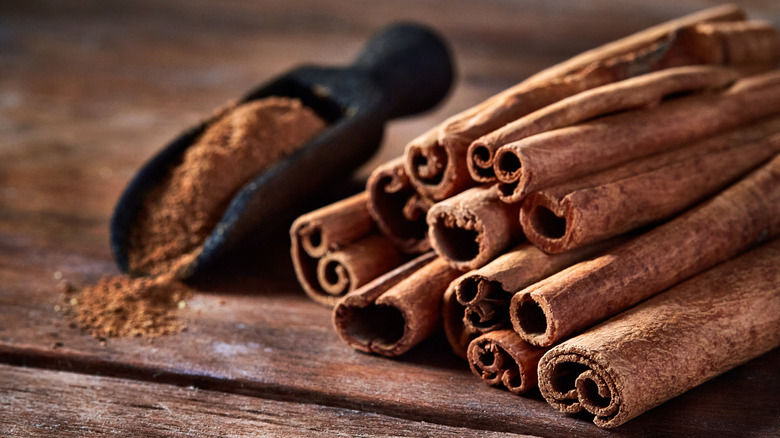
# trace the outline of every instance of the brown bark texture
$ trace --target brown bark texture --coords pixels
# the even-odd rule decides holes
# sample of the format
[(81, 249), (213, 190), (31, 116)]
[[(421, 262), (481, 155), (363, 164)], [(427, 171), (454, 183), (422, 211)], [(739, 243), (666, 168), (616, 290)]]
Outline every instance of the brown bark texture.
[[(611, 81), (605, 80), (602, 86), (641, 74), (669, 67), (701, 64), (730, 66), (745, 74), (752, 74), (774, 68), (780, 58), (780, 38), (771, 23), (757, 21), (730, 21), (701, 23), (684, 27), (656, 42), (653, 50), (644, 47), (644, 54), (639, 50), (631, 57), (594, 64), (586, 75), (604, 74), (603, 70), (611, 71), (614, 76)], [(469, 146), (467, 164), (472, 179), (481, 183), (488, 183), (495, 180), (494, 162), (495, 152), (503, 145), (543, 131), (572, 124), (607, 112), (630, 108), (631, 100), (624, 101), (604, 99), (600, 91), (593, 94), (583, 91), (583, 96), (564, 99), (568, 103), (558, 102), (523, 117), (476, 140)], [(652, 97), (653, 89), (648, 89), (648, 98)], [(636, 106), (642, 105), (637, 95)]]
[(520, 221), (527, 239), (547, 253), (558, 253), (608, 238), (679, 213), (723, 189), (724, 187), (780, 152), (780, 136), (771, 135), (780, 132), (780, 118), (774, 118), (715, 135), (682, 148), (631, 162), (582, 179), (529, 194), (522, 203)]
[(464, 313), (466, 308), (457, 301), (453, 282), (448, 287), (442, 299), (442, 318), (444, 331), (448, 342), (453, 352), (462, 359), (467, 360), (467, 349), (472, 340), (478, 337), (481, 334), (470, 327), (466, 327), (464, 323)]
[(780, 154), (768, 163), (748, 175), (719, 194), (684, 214), (613, 249), (594, 259), (579, 263), (531, 286), (513, 296), (509, 311), (513, 326), (523, 339), (535, 345), (549, 346), (562, 339), (580, 332), (668, 288), (681, 281), (747, 250), (752, 246), (780, 234)]
[(446, 262), (430, 253), (426, 253), (342, 298), (336, 305), (333, 315), (334, 326), (340, 337), (355, 349), (388, 357), (401, 355), (425, 339), (440, 325), (442, 297), (449, 284), (460, 272), (451, 268)]
[(520, 206), (515, 204), (507, 204), (500, 201), (497, 190), (494, 186), (484, 187), (473, 188), (433, 205), (427, 215), (431, 245), (438, 255), (446, 260), (455, 268), (464, 271), (481, 267), (503, 252), (509, 246), (522, 238), (521, 226), (518, 220)]
[(469, 148), (469, 169), (473, 179), (482, 182), (491, 182), (497, 179), (505, 183), (515, 182), (519, 176), (518, 171), (502, 172), (503, 168), (508, 166), (498, 166), (493, 163), (494, 154), (502, 146), (544, 132), (569, 126), (612, 113), (633, 109), (658, 105), (668, 95), (726, 87), (738, 78), (738, 73), (732, 69), (716, 66), (686, 66), (667, 69), (619, 81), (590, 89), (558, 101), (518, 119), (474, 141)]
[(600, 253), (625, 239), (612, 239), (560, 254), (547, 254), (528, 243), (520, 244), (481, 268), (469, 272), (453, 281), (455, 297), (464, 310), (461, 314), (464, 326), (474, 333), (486, 333), (510, 325), (509, 302), (515, 293), (573, 264)]
[(376, 222), (379, 229), (386, 236), (402, 251), (409, 254), (417, 254), (430, 250), (427, 231), (426, 214), (433, 202), (417, 193), (406, 174), (403, 164), (403, 158), (399, 157), (378, 167), (372, 172), (367, 181), (368, 203), (369, 212)]
[(539, 365), (539, 385), (543, 396), (555, 408), (568, 413), (587, 411), (594, 415), (594, 422), (601, 427), (610, 428), (618, 426), (652, 408), (716, 376), (780, 345), (780, 240), (776, 239), (738, 258), (717, 266), (553, 348), (545, 354)]
[[(468, 169), (467, 150), (472, 141), (521, 117), (561, 99), (591, 88), (651, 71), (674, 66), (697, 64), (718, 60), (725, 62), (732, 60), (744, 61), (742, 57), (729, 56), (729, 50), (736, 50), (748, 57), (750, 66), (758, 64), (766, 57), (767, 49), (780, 45), (776, 41), (777, 36), (763, 28), (759, 30), (737, 28), (727, 32), (721, 29), (715, 38), (679, 38), (684, 29), (706, 22), (744, 20), (744, 13), (735, 6), (723, 6), (703, 11), (661, 24), (584, 53), (540, 72), (525, 81), (490, 98), (480, 104), (453, 116), (407, 145), (405, 165), (412, 182), (421, 194), (435, 200), (445, 199), (474, 185)], [(717, 40), (722, 44), (697, 44), (701, 41)]]
[(368, 194), (363, 192), (298, 217), (291, 227), (291, 254), (294, 268), (300, 284), (309, 297), (316, 302), (332, 308), (341, 296), (397, 266), (403, 262), (403, 256), (389, 241), (376, 232), (376, 226), (367, 209)]
[(538, 134), (501, 147), (496, 154), (496, 165), (505, 165), (504, 172), (517, 174), (517, 180), (509, 184), (499, 184), (499, 190), (505, 202), (516, 202), (523, 199), (528, 193), (607, 169), (628, 161), (678, 147), (724, 130), (730, 129), (780, 112), (780, 71), (774, 71), (740, 80), (721, 92), (710, 92), (670, 99), (653, 108), (637, 109), (603, 117), (584, 123)]
[(548, 349), (534, 346), (525, 342), (512, 330), (497, 330), (482, 335), (471, 342), (468, 348), (468, 360), (471, 371), (489, 385), (494, 386), (503, 386), (513, 393), (520, 395), (537, 386), (537, 366), (541, 357)]

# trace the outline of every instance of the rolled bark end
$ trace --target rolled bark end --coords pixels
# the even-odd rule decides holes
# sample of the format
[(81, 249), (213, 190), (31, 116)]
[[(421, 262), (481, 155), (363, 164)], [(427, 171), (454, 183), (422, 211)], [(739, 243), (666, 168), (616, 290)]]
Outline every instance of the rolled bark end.
[(498, 292), (504, 292), (500, 283), (496, 281), (491, 281), (481, 275), (475, 275), (467, 274), (455, 281), (455, 292), (458, 302), (465, 306), (472, 304)]
[(441, 200), (453, 195), (455, 181), (453, 157), (447, 147), (439, 142), (438, 136), (439, 132), (438, 128), (433, 128), (407, 145), (404, 157), (404, 166), (406, 173), (417, 192), (426, 197), (435, 200)]
[(455, 294), (454, 285), (450, 284), (443, 297), (442, 302), (442, 317), (445, 334), (453, 352), (462, 359), (467, 360), (467, 349), (469, 344), (480, 334), (465, 326), (464, 319), (465, 306), (459, 303)]
[(316, 263), (316, 274), (298, 278), (305, 278), (307, 282), (305, 290), (314, 300), (332, 307), (338, 298), (358, 288), (385, 273), (402, 264), (406, 257), (394, 247), (387, 238), (379, 234), (373, 234), (350, 244), (337, 251), (328, 252), (317, 260), (309, 258), (309, 263)]
[(493, 167), (493, 151), (485, 144), (475, 140), (469, 147), (467, 153), (467, 165), (471, 178), (475, 181), (481, 183), (493, 183), (496, 179)]
[(323, 238), (322, 229), (320, 226), (313, 224), (305, 224), (299, 229), (298, 233), (301, 245), (308, 255), (315, 258), (323, 256), (327, 251), (327, 246)]
[(321, 287), (325, 293), (335, 296), (339, 296), (344, 294), (350, 289), (350, 285), (356, 282), (354, 272), (350, 272), (350, 266), (345, 264), (336, 256), (339, 254), (329, 254), (319, 260), (317, 267), (317, 277)]
[(495, 258), (511, 244), (523, 237), (518, 219), (519, 205), (501, 203), (496, 188), (483, 186), (470, 189), (435, 205), (428, 211), (427, 220), (429, 227), (429, 239), (433, 248), (439, 256), (449, 261), (453, 268), (464, 271), (479, 268)]
[(609, 370), (596, 361), (592, 354), (582, 353), (573, 353), (543, 356), (539, 364), (539, 387), (542, 394), (553, 407), (563, 412), (572, 413), (579, 412), (584, 409), (595, 416), (594, 422), (601, 427), (609, 427), (610, 420), (619, 413), (621, 406), (621, 395)]
[(466, 270), (477, 267), (487, 262), (485, 255), (480, 257), (483, 253), (485, 236), (484, 227), (477, 218), (471, 217), (458, 221), (450, 216), (447, 212), (437, 209), (436, 211), (432, 210), (428, 213), (429, 229), (429, 237), (435, 250), (439, 255), (448, 259), (452, 265)]
[(522, 162), (518, 154), (511, 148), (502, 147), (496, 152), (494, 162), (494, 168), (495, 174), (498, 180), (504, 183), (512, 183), (520, 180), (522, 169)]
[(554, 341), (554, 319), (548, 315), (549, 310), (543, 301), (537, 301), (530, 292), (516, 294), (512, 299), (510, 305), (510, 318), (514, 329), (523, 340), (533, 345), (545, 347), (551, 345)]
[(546, 196), (543, 192), (535, 192), (528, 195), (521, 208), (519, 218), (524, 233), (530, 242), (547, 253), (558, 253), (570, 249), (568, 245), (571, 239), (571, 235), (575, 221), (565, 202), (562, 203), (551, 197)]
[(511, 330), (498, 330), (483, 335), (473, 340), (468, 347), (468, 359), (472, 372), (481, 378), (488, 384), (492, 386), (504, 385), (508, 390), (516, 394), (522, 394), (537, 385), (537, 364), (547, 349), (530, 346), (524, 342)]
[[(379, 353), (391, 351), (403, 338), (406, 332), (405, 317), (400, 310), (391, 306), (371, 305), (364, 307), (347, 305), (337, 305), (335, 318), (340, 321), (342, 337), (351, 338), (350, 344), (363, 351)], [(360, 349), (356, 346), (366, 346)]]
[(442, 297), (449, 284), (459, 273), (449, 267), (447, 263), (438, 258), (432, 260), (432, 254), (426, 254), (378, 278), (364, 287), (346, 296), (336, 306), (333, 315), (334, 327), (341, 338), (354, 348), (361, 351), (392, 357), (403, 354), (429, 336), (441, 321), (441, 307)]
[(381, 231), (402, 251), (409, 254), (421, 253), (430, 249), (430, 245), (427, 238), (427, 224), (425, 220), (425, 215), (433, 202), (417, 193), (410, 181), (403, 166), (403, 157), (391, 161), (377, 168), (370, 176), (367, 183), (367, 191), (369, 195), (368, 209)]

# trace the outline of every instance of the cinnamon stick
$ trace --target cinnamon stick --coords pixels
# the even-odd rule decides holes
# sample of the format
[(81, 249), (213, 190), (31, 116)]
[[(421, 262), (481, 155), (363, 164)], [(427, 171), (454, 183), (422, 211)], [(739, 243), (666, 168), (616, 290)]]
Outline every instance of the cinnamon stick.
[(740, 80), (722, 92), (698, 94), (669, 100), (651, 109), (635, 110), (604, 117), (588, 122), (539, 134), (502, 146), (496, 153), (497, 174), (519, 176), (515, 183), (499, 185), (503, 201), (516, 202), (531, 192), (611, 167), (641, 157), (678, 147), (686, 143), (780, 112), (780, 70)]
[(595, 416), (594, 423), (603, 428), (616, 427), (652, 408), (716, 376), (780, 345), (780, 240), (775, 240), (736, 259), (717, 266), (553, 348), (543, 356), (539, 365), (539, 385), (543, 396), (556, 409), (570, 413), (587, 411)]
[[(717, 50), (723, 60), (732, 59), (722, 54), (729, 48), (729, 44), (688, 47), (685, 41), (677, 45), (676, 39), (682, 29), (706, 22), (742, 20), (745, 14), (733, 5), (710, 9), (661, 24), (585, 53), (543, 71), (497, 95), (444, 121), (441, 125), (409, 143), (405, 152), (407, 173), (420, 194), (435, 200), (442, 200), (474, 185), (468, 171), (466, 152), (472, 141), (518, 118), (561, 99), (591, 88), (646, 72), (673, 66), (699, 64), (716, 56), (699, 54), (704, 50)], [(745, 41), (761, 47), (767, 47), (765, 33), (759, 33)], [(761, 51), (738, 48), (752, 54)], [(764, 68), (773, 68), (771, 64)]]
[(363, 192), (301, 216), (291, 225), (291, 254), (296, 275), (303, 289), (314, 301), (331, 308), (342, 295), (402, 263), (403, 259), (401, 255), (388, 240), (377, 234), (375, 225), (367, 209), (368, 194)]
[(404, 262), (404, 257), (384, 236), (377, 234), (372, 234), (339, 250), (327, 253), (317, 263), (317, 278), (322, 291), (332, 296), (339, 297), (374, 279)]
[(499, 330), (487, 333), (473, 340), (468, 347), (468, 359), (471, 370), (486, 383), (492, 386), (504, 386), (513, 393), (520, 395), (537, 386), (537, 366), (541, 357), (548, 349), (533, 346), (525, 342), (512, 330)]
[(481, 335), (472, 328), (464, 326), (464, 318), (465, 306), (459, 303), (455, 296), (454, 282), (446, 289), (442, 302), (442, 314), (443, 326), (446, 338), (452, 349), (455, 354), (465, 360), (467, 360), (467, 350), (471, 341)]
[[(635, 77), (594, 88), (563, 99), (508, 124), (474, 141), (469, 148), (469, 169), (473, 179), (482, 182), (493, 182), (498, 175), (500, 182), (511, 183), (518, 179), (517, 172), (509, 174), (493, 173), (493, 154), (502, 146), (544, 132), (572, 125), (601, 116), (626, 110), (658, 105), (665, 96), (689, 92), (721, 88), (729, 85), (739, 77), (735, 70), (714, 66), (689, 66), (672, 68)], [(511, 159), (512, 155), (505, 155), (503, 159)]]
[(510, 305), (510, 315), (514, 328), (523, 339), (537, 346), (549, 346), (559, 340), (576, 333), (668, 288), (673, 285), (744, 251), (756, 244), (780, 233), (780, 154), (768, 163), (714, 197), (675, 219), (660, 226), (592, 260), (579, 263), (529, 287), (514, 296)]
[(453, 269), (440, 258), (431, 259), (432, 255), (428, 253), (379, 278), (342, 298), (335, 307), (333, 317), (334, 326), (340, 337), (352, 347), (361, 351), (387, 356), (397, 356), (403, 354), (430, 335), (440, 323), (442, 297), (450, 282), (459, 275), (459, 271)]
[(532, 193), (527, 196), (521, 208), (520, 220), (525, 234), (532, 243), (546, 252), (556, 253), (570, 250), (591, 242), (598, 241), (676, 214), (712, 195), (733, 181), (780, 152), (780, 136), (766, 137), (771, 134), (780, 132), (780, 116), (770, 120), (723, 133), (671, 152), (654, 156), (574, 182)]
[(485, 333), (509, 325), (509, 302), (515, 293), (573, 264), (604, 251), (623, 239), (613, 239), (563, 253), (550, 255), (543, 252), (529, 243), (520, 244), (481, 268), (466, 273), (452, 282), (456, 299), (463, 307), (463, 325), (476, 333)]
[(431, 248), (427, 236), (426, 212), (434, 202), (418, 194), (410, 182), (403, 166), (403, 156), (376, 167), (367, 180), (368, 204), (369, 212), (376, 222), (380, 230), (402, 251), (409, 254), (423, 253)]
[(447, 260), (453, 267), (464, 271), (481, 267), (501, 253), (509, 246), (522, 237), (520, 224), (517, 219), (519, 214), (519, 205), (501, 203), (497, 190), (493, 186), (473, 188), (446, 200), (433, 205), (427, 215), (431, 245), (438, 255)]

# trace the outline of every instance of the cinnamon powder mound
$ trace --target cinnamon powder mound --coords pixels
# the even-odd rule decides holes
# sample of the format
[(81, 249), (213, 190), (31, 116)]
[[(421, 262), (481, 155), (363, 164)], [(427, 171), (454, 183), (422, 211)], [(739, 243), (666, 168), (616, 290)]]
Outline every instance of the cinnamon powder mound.
[(72, 295), (67, 302), (69, 306), (68, 313), (77, 325), (83, 329), (91, 331), (92, 335), (97, 338), (118, 337), (155, 337), (179, 332), (184, 329), (184, 324), (175, 315), (176, 310), (186, 305), (184, 300), (189, 297), (190, 291), (184, 284), (177, 281), (169, 275), (165, 276), (132, 278), (122, 275), (103, 278), (94, 285), (83, 288), (77, 295)]
[(131, 231), (128, 252), (130, 271), (134, 273), (152, 274), (173, 273), (192, 262), (200, 252), (205, 240), (211, 233), (236, 192), (248, 181), (280, 159), (296, 150), (325, 128), (325, 122), (297, 99), (271, 97), (243, 104), (232, 109), (208, 127), (198, 140), (185, 151), (181, 164), (172, 169), (170, 176), (150, 192), (139, 213), (135, 226)]

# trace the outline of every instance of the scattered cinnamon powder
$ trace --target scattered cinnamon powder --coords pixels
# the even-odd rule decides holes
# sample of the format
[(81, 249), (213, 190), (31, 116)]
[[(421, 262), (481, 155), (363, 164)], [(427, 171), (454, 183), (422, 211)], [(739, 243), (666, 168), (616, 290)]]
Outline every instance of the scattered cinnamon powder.
[(131, 232), (128, 256), (131, 272), (148, 274), (173, 273), (192, 262), (199, 253), (205, 240), (216, 225), (233, 196), (243, 185), (272, 164), (300, 147), (325, 128), (325, 122), (297, 99), (272, 97), (254, 101), (238, 106), (214, 122), (184, 154), (182, 161), (160, 185), (150, 192), (140, 212), (135, 226)]
[(184, 327), (183, 323), (176, 317), (175, 312), (190, 295), (190, 289), (169, 275), (133, 278), (122, 275), (100, 279), (97, 284), (83, 288), (78, 294), (71, 294), (65, 298), (66, 312), (80, 328), (91, 331), (92, 335), (97, 338), (118, 337), (153, 337), (180, 332)]
[(272, 97), (247, 103), (230, 109), (207, 128), (200, 138), (185, 151), (182, 161), (161, 184), (150, 192), (140, 211), (130, 237), (128, 256), (131, 273), (153, 276), (135, 278), (124, 275), (104, 278), (94, 285), (84, 288), (79, 292), (70, 287), (66, 292), (64, 308), (75, 324), (99, 338), (144, 336), (148, 338), (179, 332), (185, 327), (176, 317), (176, 311), (185, 307), (191, 289), (175, 279), (177, 272), (195, 259), (235, 193), (247, 182), (274, 163), (298, 148), (324, 129), (326, 123), (297, 99)]

